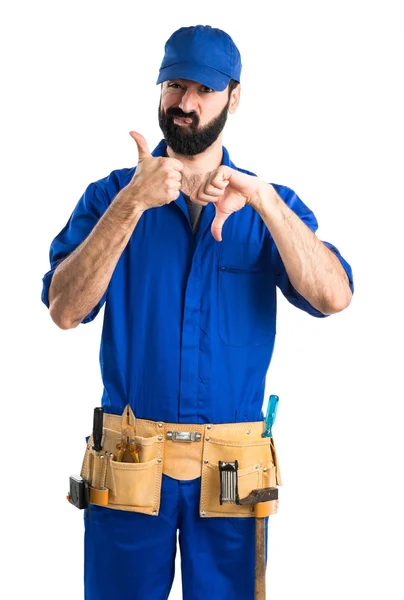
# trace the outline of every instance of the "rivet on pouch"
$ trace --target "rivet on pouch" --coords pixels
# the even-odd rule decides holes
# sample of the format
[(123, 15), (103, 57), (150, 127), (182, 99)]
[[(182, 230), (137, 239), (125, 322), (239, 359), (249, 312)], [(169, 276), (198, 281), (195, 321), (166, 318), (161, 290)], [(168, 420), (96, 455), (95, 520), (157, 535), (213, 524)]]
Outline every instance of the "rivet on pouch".
[(251, 432), (250, 430), (247, 430), (246, 434), (247, 433), (248, 436)]
[(162, 423), (158, 423), (158, 427), (161, 428), (163, 427), (163, 424)]
[(162, 458), (160, 457), (158, 457), (157, 460), (158, 463), (161, 463), (162, 462)]
[(208, 436), (206, 436), (205, 440), (208, 441), (210, 440), (210, 437)]
[(153, 510), (152, 513), (153, 515), (157, 515), (157, 511), (155, 510)]
[(208, 460), (204, 460), (204, 462), (203, 460), (204, 464), (208, 464)]
[(162, 441), (163, 439), (163, 437), (162, 436), (158, 436), (158, 441)]
[(211, 429), (212, 425), (210, 424), (208, 424), (207, 427), (207, 429)]
[(206, 511), (202, 510), (201, 512), (201, 516), (206, 516)]

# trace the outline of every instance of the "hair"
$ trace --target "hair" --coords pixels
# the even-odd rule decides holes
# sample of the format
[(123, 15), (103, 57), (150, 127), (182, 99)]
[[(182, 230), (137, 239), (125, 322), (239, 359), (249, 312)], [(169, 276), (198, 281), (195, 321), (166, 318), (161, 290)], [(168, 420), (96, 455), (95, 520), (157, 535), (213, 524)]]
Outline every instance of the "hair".
[(232, 92), (239, 84), (239, 82), (234, 79), (230, 79), (230, 81), (228, 85), (228, 89), (229, 99)]

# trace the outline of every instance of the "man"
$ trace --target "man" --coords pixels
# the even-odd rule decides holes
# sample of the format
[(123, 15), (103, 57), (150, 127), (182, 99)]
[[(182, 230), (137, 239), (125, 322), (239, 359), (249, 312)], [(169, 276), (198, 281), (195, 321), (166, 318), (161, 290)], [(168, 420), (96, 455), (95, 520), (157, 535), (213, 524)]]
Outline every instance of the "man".
[[(168, 39), (157, 83), (162, 85), (158, 119), (165, 138), (151, 154), (141, 133), (130, 132), (138, 148), (138, 168), (115, 170), (106, 178), (89, 185), (64, 228), (53, 241), (50, 253), (51, 269), (44, 277), (43, 299), (55, 323), (64, 330), (92, 321), (105, 303), (100, 359), (104, 390), (101, 404), (108, 415), (121, 415), (128, 402), (139, 420), (159, 426), (181, 423), (188, 440), (197, 427), (261, 422), (265, 378), (274, 346), (277, 285), (292, 304), (319, 318), (343, 310), (349, 305), (353, 289), (351, 269), (335, 247), (316, 238), (317, 223), (313, 214), (290, 188), (276, 184), (269, 184), (233, 164), (221, 140), (227, 114), (236, 112), (240, 97), (241, 59), (237, 48), (226, 32), (206, 26), (181, 28)], [(124, 598), (166, 600), (173, 582), (177, 529), (179, 533), (184, 600), (253, 598), (254, 578), (254, 519), (212, 515), (201, 509), (201, 478), (182, 472), (173, 477), (163, 470), (160, 508), (147, 514), (134, 510), (117, 510), (92, 504), (85, 518), (85, 584), (87, 600)], [(197, 447), (197, 440), (183, 445), (165, 441), (164, 460), (174, 446), (185, 457)]]

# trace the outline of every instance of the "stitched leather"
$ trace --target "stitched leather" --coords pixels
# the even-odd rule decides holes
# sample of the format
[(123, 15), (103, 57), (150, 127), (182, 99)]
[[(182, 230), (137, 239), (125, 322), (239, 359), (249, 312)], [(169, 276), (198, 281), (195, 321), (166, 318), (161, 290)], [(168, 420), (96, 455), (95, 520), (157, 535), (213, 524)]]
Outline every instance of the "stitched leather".
[[(117, 446), (121, 439), (121, 415), (104, 414), (103, 460), (92, 451), (92, 435), (89, 440), (82, 465), (81, 476), (95, 488), (107, 487), (109, 491), (108, 506), (112, 508), (141, 512), (154, 515), (158, 514), (160, 504), (161, 478), (163, 473), (177, 480), (190, 480), (202, 476), (200, 511), (201, 516), (254, 516), (254, 508), (227, 503), (220, 505), (220, 476), (217, 461), (239, 461), (238, 481), (240, 498), (248, 495), (252, 489), (281, 485), (281, 477), (273, 438), (262, 438), (263, 422), (216, 424), (180, 424), (136, 419), (136, 442), (139, 447), (140, 463), (116, 462)], [(177, 432), (197, 432), (201, 434), (201, 441), (179, 442), (165, 438), (168, 431)], [(270, 509), (272, 513), (277, 511), (277, 501), (272, 501)], [(94, 503), (98, 503), (96, 494), (93, 494)]]

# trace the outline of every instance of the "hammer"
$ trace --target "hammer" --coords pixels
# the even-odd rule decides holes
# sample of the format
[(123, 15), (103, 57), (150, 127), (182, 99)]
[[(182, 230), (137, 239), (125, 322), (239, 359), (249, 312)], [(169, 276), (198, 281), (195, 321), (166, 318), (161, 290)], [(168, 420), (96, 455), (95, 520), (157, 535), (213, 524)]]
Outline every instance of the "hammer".
[(253, 490), (246, 498), (238, 500), (240, 505), (253, 505), (255, 516), (255, 564), (254, 593), (254, 600), (265, 600), (266, 596), (265, 575), (265, 517), (277, 512), (278, 500), (278, 489), (273, 487), (266, 488)]

